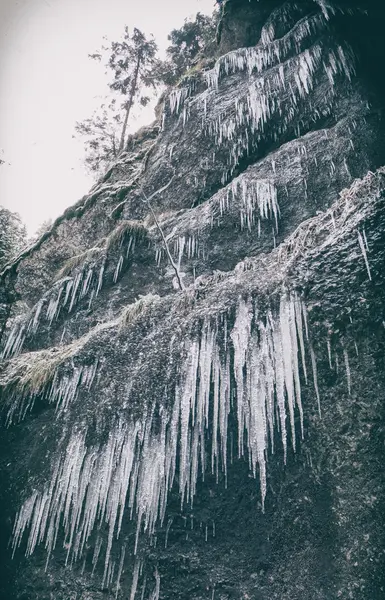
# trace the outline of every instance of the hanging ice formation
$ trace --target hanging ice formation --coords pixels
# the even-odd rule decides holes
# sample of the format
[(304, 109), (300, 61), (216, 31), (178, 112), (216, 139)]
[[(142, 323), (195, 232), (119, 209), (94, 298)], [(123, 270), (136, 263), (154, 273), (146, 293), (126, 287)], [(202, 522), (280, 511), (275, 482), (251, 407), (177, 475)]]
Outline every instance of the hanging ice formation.
[[(203, 321), (200, 335), (184, 342), (185, 363), (178, 367), (179, 380), (174, 384), (173, 401), (163, 410), (159, 424), (159, 414), (155, 409), (157, 400), (150, 401), (143, 415), (137, 421), (123, 413), (116, 417), (115, 425), (109, 427), (108, 440), (87, 445), (87, 429), (73, 430), (65, 450), (61, 451), (52, 469), (52, 478), (43, 490), (34, 492), (24, 503), (17, 516), (13, 533), (13, 549), (20, 544), (25, 530), (29, 529), (26, 553), (31, 554), (39, 543), (44, 542), (49, 556), (57, 543), (59, 530), (64, 529), (63, 545), (67, 548), (69, 561), (82, 557), (88, 539), (103, 520), (108, 524), (108, 540), (104, 549), (105, 563), (104, 580), (111, 571), (111, 551), (113, 540), (119, 537), (123, 519), (127, 513), (136, 520), (136, 550), (141, 530), (152, 535), (158, 522), (162, 523), (165, 517), (168, 494), (174, 483), (177, 465), (181, 502), (193, 503), (199, 472), (210, 470), (218, 476), (220, 468), (227, 478), (229, 414), (235, 410), (238, 427), (238, 452), (240, 456), (247, 453), (251, 470), (255, 478), (259, 473), (262, 507), (266, 497), (266, 464), (269, 452), (274, 452), (275, 429), (279, 430), (285, 461), (289, 439), (294, 450), (296, 446), (296, 410), (303, 433), (303, 412), (301, 398), (299, 355), (302, 361), (302, 370), (306, 375), (305, 352), (307, 333), (306, 310), (298, 296), (285, 294), (281, 299), (278, 315), (269, 310), (263, 319), (254, 300), (239, 300), (232, 329), (218, 327), (218, 319), (206, 317)], [(74, 396), (81, 378), (90, 387), (96, 371), (94, 366), (87, 371), (73, 373), (73, 379), (52, 384), (52, 399), (58, 402), (59, 417)], [(231, 399), (236, 391), (236, 409)]]
[(190, 94), (190, 89), (187, 87), (183, 87), (181, 88), (176, 88), (171, 91), (169, 97), (169, 103), (170, 111), (171, 115), (178, 114), (183, 106), (186, 99)]
[[(251, 229), (255, 222), (255, 217), (262, 220), (269, 219), (274, 219), (276, 230), (278, 230), (278, 217), (280, 212), (277, 197), (277, 188), (269, 181), (264, 180), (248, 181), (244, 178), (237, 178), (232, 181), (231, 190), (234, 199), (239, 195), (241, 196), (240, 216), (241, 228)], [(221, 206), (221, 215), (223, 210)]]
[(16, 322), (12, 328), (7, 338), (2, 354), (3, 359), (18, 355), (21, 351), (26, 339), (36, 333), (41, 323), (44, 322), (49, 326), (54, 320), (58, 318), (61, 310), (65, 309), (70, 313), (78, 302), (88, 296), (90, 304), (99, 293), (102, 285), (105, 266), (104, 259), (100, 266), (86, 266), (80, 270), (77, 274), (72, 277), (66, 277), (57, 282), (43, 297), (33, 308), (29, 315), (24, 320)]
[(363, 231), (363, 236), (359, 230), (357, 232), (359, 245), (364, 259), (369, 279), (370, 280), (372, 279), (371, 274), (369, 263), (367, 255), (368, 245), (367, 243), (365, 231)]
[(209, 88), (217, 88), (220, 80), (224, 77), (238, 72), (245, 71), (250, 75), (253, 73), (259, 74), (283, 62), (293, 53), (299, 54), (304, 50), (315, 34), (321, 31), (325, 28), (325, 17), (321, 14), (317, 14), (309, 18), (299, 21), (290, 34), (276, 40), (272, 41), (272, 32), (264, 29), (261, 36), (261, 41), (257, 46), (242, 48), (228, 52), (228, 53), (218, 58), (213, 69), (209, 70), (205, 74), (206, 81)]
[[(89, 390), (92, 384), (97, 370), (98, 362), (96, 361), (90, 365), (82, 365), (78, 367), (74, 367), (71, 373), (60, 376), (56, 367), (60, 365), (54, 365), (54, 375), (52, 381), (46, 386), (44, 368), (42, 364), (42, 376), (36, 380), (35, 385), (26, 384), (23, 389), (22, 382), (11, 396), (10, 406), (7, 412), (7, 424), (10, 425), (15, 421), (19, 421), (23, 419), (28, 411), (32, 410), (36, 399), (40, 395), (45, 395), (49, 403), (55, 404), (57, 414), (59, 415), (66, 411), (70, 403), (74, 401), (81, 386)], [(63, 362), (67, 356), (63, 356)]]
[[(315, 73), (321, 69), (325, 70), (333, 91), (336, 76), (342, 74), (350, 81), (354, 69), (349, 51), (340, 46), (335, 50), (325, 50), (320, 43), (315, 45), (275, 69), (274, 73), (270, 73), (269, 78), (261, 76), (250, 80), (247, 95), (243, 98), (237, 97), (233, 110), (218, 115), (215, 110), (211, 116), (208, 112), (206, 123), (207, 133), (215, 138), (217, 145), (221, 145), (227, 140), (232, 140), (239, 127), (246, 125), (250, 133), (262, 133), (268, 120), (276, 113), (280, 112), (283, 122), (281, 126), (284, 130), (292, 119), (291, 112), (301, 98), (305, 97), (312, 91), (315, 81)], [(289, 103), (287, 108), (279, 107), (276, 99), (276, 95), (271, 92), (271, 82), (278, 89), (288, 86), (289, 96)], [(290, 82), (289, 72), (294, 73), (294, 86)]]
[[(180, 118), (181, 124), (185, 126), (190, 114), (202, 119), (203, 132), (214, 141), (216, 147), (225, 146), (229, 151), (228, 163), (230, 174), (236, 167), (240, 158), (256, 147), (266, 134), (266, 127), (271, 118), (277, 117), (277, 123), (272, 134), (274, 142), (292, 126), (299, 137), (302, 125), (296, 121), (300, 103), (312, 92), (316, 84), (326, 77), (330, 83), (326, 93), (315, 101), (309, 119), (315, 121), (330, 114), (335, 91), (336, 79), (343, 77), (349, 82), (354, 72), (354, 55), (347, 44), (330, 48), (327, 36), (327, 20), (324, 10), (311, 17), (302, 19), (286, 36), (273, 41), (266, 34), (261, 42), (254, 47), (241, 48), (230, 52), (218, 59), (213, 69), (203, 73), (208, 88), (195, 96), (189, 87), (178, 88), (171, 93), (169, 114), (173, 115), (184, 114)], [(246, 75), (235, 93), (224, 104), (220, 82), (222, 77), (245, 71)], [(312, 43), (316, 31), (319, 41)], [(227, 170), (223, 175), (223, 184), (228, 176)]]
[(59, 317), (61, 311), (65, 308), (69, 314), (79, 302), (87, 298), (89, 307), (98, 295), (105, 281), (107, 260), (110, 264), (117, 260), (114, 256), (108, 257), (108, 251), (116, 241), (124, 255), (120, 254), (113, 271), (112, 280), (115, 284), (123, 271), (124, 259), (134, 252), (137, 239), (144, 234), (141, 229), (126, 231), (127, 222), (122, 222), (118, 227), (118, 235), (113, 232), (111, 240), (107, 240), (107, 248), (99, 253), (97, 257), (90, 261), (84, 257), (84, 261), (74, 265), (75, 273), (70, 276), (65, 276), (58, 280), (52, 287), (32, 309), (25, 319), (15, 322), (8, 335), (2, 353), (2, 358), (7, 358), (18, 355), (21, 351), (27, 338), (37, 333), (39, 326), (44, 323), (49, 326)]

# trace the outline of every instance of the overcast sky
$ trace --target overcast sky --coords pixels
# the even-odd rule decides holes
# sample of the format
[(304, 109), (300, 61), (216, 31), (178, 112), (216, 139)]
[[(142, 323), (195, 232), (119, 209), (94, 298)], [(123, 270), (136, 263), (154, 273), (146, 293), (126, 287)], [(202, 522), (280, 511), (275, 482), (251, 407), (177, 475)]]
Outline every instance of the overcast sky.
[[(0, 0), (0, 152), (0, 156), (7, 164), (0, 166), (0, 204), (20, 214), (31, 234), (46, 219), (55, 217), (85, 194), (93, 183), (82, 167), (83, 145), (72, 138), (75, 122), (90, 116), (98, 104), (98, 98), (107, 92), (102, 66), (88, 58), (88, 54), (100, 48), (104, 34), (111, 39), (119, 39), (126, 23), (131, 30), (135, 25), (147, 34), (153, 33), (161, 50), (167, 46), (167, 35), (171, 29), (182, 25), (185, 17), (192, 16), (198, 11), (210, 14), (214, 7), (214, 0)], [(147, 112), (130, 125), (133, 130), (151, 121), (153, 117)]]

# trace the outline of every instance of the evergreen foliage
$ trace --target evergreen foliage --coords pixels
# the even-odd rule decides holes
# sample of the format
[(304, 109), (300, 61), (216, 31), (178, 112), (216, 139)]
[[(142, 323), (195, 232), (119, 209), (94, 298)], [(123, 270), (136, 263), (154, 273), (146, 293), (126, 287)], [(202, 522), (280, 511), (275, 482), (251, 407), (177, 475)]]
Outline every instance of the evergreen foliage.
[(107, 46), (103, 46), (100, 51), (89, 55), (91, 59), (101, 61), (106, 60), (105, 64), (107, 71), (112, 77), (108, 85), (112, 95), (108, 103), (103, 103), (100, 109), (96, 111), (92, 117), (76, 124), (75, 129), (78, 134), (85, 137), (86, 163), (91, 172), (99, 173), (105, 169), (107, 165), (123, 151), (126, 144), (128, 120), (135, 105), (146, 106), (150, 99), (148, 94), (156, 85), (153, 71), (156, 61), (157, 46), (152, 36), (148, 38), (139, 29), (134, 28), (132, 35), (126, 25), (122, 40), (110, 42)]
[(127, 147), (127, 127), (134, 106), (147, 106), (152, 91), (160, 86), (175, 85), (187, 71), (196, 65), (200, 58), (211, 56), (215, 53), (215, 32), (218, 15), (217, 11), (210, 17), (198, 12), (194, 19), (186, 20), (181, 28), (172, 30), (168, 37), (171, 43), (167, 50), (167, 59), (163, 61), (157, 58), (157, 45), (152, 37), (147, 38), (143, 32), (135, 27), (131, 35), (126, 25), (122, 40), (110, 43), (97, 52), (89, 55), (91, 59), (100, 61), (106, 60), (105, 65), (108, 73), (112, 75), (109, 87), (111, 95), (91, 117), (76, 123), (75, 130), (84, 140), (86, 156), (84, 162), (91, 173), (101, 174), (114, 159)]
[(200, 57), (212, 57), (215, 53), (215, 34), (218, 17), (218, 13), (214, 12), (212, 16), (207, 16), (198, 12), (193, 20), (185, 20), (184, 25), (179, 29), (173, 29), (169, 34), (168, 38), (171, 43), (166, 51), (167, 55), (167, 60), (159, 63), (159, 76), (165, 85), (175, 85), (186, 72), (194, 66)]
[(26, 243), (26, 229), (18, 214), (14, 213), (2, 206), (0, 206), (0, 229), (1, 233), (0, 240), (0, 270), (18, 254)]

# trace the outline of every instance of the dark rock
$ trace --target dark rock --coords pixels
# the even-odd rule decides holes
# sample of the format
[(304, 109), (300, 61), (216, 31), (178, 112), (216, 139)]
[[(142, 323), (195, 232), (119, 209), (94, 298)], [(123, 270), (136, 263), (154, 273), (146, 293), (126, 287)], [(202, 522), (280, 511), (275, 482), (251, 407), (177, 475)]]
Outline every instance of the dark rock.
[[(0, 389), (4, 420), (0, 449), (2, 534), (0, 594), (6, 600), (96, 600), (119, 598), (298, 600), (381, 600), (384, 596), (384, 262), (385, 200), (384, 91), (379, 73), (385, 55), (383, 39), (385, 16), (374, 1), (302, 2), (227, 0), (222, 9), (220, 56), (213, 69), (194, 73), (164, 99), (159, 121), (132, 136), (125, 152), (87, 196), (58, 219), (48, 233), (1, 274), (0, 323), (4, 323)], [(184, 291), (166, 252), (170, 252)]]

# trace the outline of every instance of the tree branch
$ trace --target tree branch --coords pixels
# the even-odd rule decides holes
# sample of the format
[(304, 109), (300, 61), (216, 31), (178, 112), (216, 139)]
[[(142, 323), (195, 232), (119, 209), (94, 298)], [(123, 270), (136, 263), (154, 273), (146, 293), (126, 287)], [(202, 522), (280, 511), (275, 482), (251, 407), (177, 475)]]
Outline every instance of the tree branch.
[(152, 193), (148, 198), (141, 187), (141, 192), (145, 202), (147, 205), (151, 213), (155, 223), (162, 238), (168, 258), (176, 276), (180, 290), (183, 291), (185, 287), (182, 280), (178, 266), (174, 261), (169, 248), (168, 243), (166, 239), (162, 229), (151, 205), (150, 201), (158, 194), (166, 190), (170, 185), (173, 180), (174, 174), (166, 185)]

